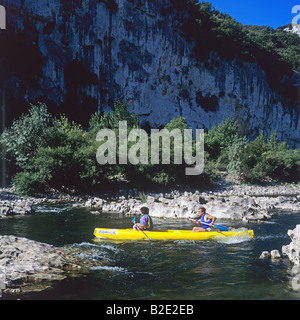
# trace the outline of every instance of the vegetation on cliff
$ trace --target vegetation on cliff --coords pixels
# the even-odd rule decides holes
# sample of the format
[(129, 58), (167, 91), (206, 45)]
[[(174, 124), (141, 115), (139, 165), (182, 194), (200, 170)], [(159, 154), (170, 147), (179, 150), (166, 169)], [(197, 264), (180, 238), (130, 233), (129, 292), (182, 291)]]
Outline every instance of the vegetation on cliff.
[(241, 61), (258, 62), (266, 73), (270, 87), (286, 95), (294, 94), (296, 98), (296, 88), (293, 93), (282, 86), (282, 77), (285, 75), (291, 75), (292, 69), (300, 73), (300, 37), (296, 34), (284, 31), (285, 26), (276, 29), (266, 26), (260, 26), (244, 25), (238, 22), (229, 15), (218, 10), (209, 2), (200, 2), (196, 0), (171, 0), (174, 6), (178, 11), (178, 15), (185, 7), (188, 11), (187, 19), (183, 21), (183, 31), (186, 38), (195, 42), (195, 55), (203, 59), (207, 59), (212, 50), (218, 52), (221, 56), (230, 60), (236, 58), (240, 59)]

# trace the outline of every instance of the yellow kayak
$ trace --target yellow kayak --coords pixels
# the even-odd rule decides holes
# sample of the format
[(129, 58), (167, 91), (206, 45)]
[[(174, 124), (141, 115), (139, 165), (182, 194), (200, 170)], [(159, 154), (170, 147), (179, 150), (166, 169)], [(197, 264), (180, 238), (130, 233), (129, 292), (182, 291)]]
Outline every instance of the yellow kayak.
[(220, 237), (244, 237), (253, 238), (254, 234), (253, 230), (241, 229), (243, 230), (221, 231), (191, 232), (191, 230), (176, 230), (154, 231), (137, 231), (132, 229), (117, 229), (99, 228), (95, 228), (94, 232), (95, 238), (102, 238), (118, 240), (118, 239), (127, 240), (150, 239), (153, 240), (201, 240), (214, 239)]

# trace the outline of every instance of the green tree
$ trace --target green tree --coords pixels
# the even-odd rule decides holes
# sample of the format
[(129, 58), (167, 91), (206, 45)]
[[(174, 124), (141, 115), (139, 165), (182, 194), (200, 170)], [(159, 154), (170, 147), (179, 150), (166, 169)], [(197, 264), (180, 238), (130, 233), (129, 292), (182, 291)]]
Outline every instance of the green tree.
[(242, 168), (242, 156), (247, 146), (248, 141), (246, 137), (237, 137), (229, 147), (228, 146), (227, 153), (228, 163), (226, 168), (229, 172), (233, 172), (239, 174), (241, 174)]
[(205, 135), (205, 149), (210, 155), (211, 159), (217, 159), (220, 155), (222, 151), (230, 146), (237, 139), (238, 135), (237, 131), (238, 129), (238, 122), (231, 118), (230, 119), (226, 119), (222, 121), (222, 123), (217, 126), (216, 123)]
[(19, 119), (14, 121), (11, 127), (6, 129), (2, 134), (1, 139), (3, 145), (5, 145), (7, 160), (14, 163), (17, 168), (23, 168), (31, 157), (32, 158), (40, 147), (48, 146), (55, 135), (54, 133), (55, 129), (52, 125), (53, 123), (53, 117), (48, 112), (45, 104), (40, 103), (37, 107), (32, 104), (28, 114), (23, 114)]
[(126, 107), (125, 103), (119, 99), (115, 104), (113, 110), (109, 112), (105, 112), (102, 114), (99, 112), (94, 113), (91, 117), (89, 123), (91, 131), (97, 131), (101, 129), (118, 129), (120, 121), (127, 121), (127, 125), (128, 129), (139, 128), (140, 126), (138, 116), (135, 114), (129, 114)]

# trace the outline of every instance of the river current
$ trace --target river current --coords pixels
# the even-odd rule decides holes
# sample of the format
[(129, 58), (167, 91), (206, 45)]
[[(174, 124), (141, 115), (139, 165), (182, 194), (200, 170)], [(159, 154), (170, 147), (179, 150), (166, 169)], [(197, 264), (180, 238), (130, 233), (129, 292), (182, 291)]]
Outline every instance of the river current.
[[(95, 241), (93, 231), (95, 227), (120, 228), (132, 227), (131, 218), (120, 214), (108, 213), (93, 214), (84, 208), (73, 208), (65, 204), (54, 205), (41, 205), (35, 208), (36, 212), (32, 215), (9, 217), (0, 220), (0, 234), (14, 235), (59, 246), (70, 246), (75, 248), (79, 255), (93, 261), (95, 266), (85, 269), (76, 277), (71, 277), (56, 283), (50, 288), (41, 292), (23, 294), (11, 298), (30, 299), (94, 299), (105, 300), (109, 299), (136, 300), (185, 300), (222, 299), (283, 299), (296, 300), (300, 299), (300, 291), (293, 290), (291, 283), (292, 277), (292, 266), (288, 260), (272, 261), (264, 261), (259, 259), (261, 251), (277, 249), (281, 251), (281, 246), (291, 243), (286, 231), (300, 223), (300, 212), (279, 212), (270, 220), (260, 224), (218, 219), (217, 223), (237, 229), (245, 228), (254, 230), (254, 239), (227, 238), (226, 240), (192, 241), (121, 241), (101, 240)], [(156, 229), (191, 229), (194, 225), (184, 219), (162, 219), (152, 218)]]

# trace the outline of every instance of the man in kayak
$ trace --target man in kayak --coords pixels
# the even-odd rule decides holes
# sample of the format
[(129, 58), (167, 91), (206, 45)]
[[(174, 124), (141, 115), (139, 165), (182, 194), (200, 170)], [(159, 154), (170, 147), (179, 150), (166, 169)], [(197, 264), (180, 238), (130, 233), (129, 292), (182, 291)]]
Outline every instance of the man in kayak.
[(211, 231), (210, 225), (211, 227), (217, 218), (213, 216), (206, 213), (206, 209), (204, 207), (200, 207), (198, 211), (199, 215), (199, 219), (197, 220), (192, 220), (188, 218), (186, 219), (196, 224), (198, 224), (202, 226), (194, 227), (192, 230), (192, 232), (196, 232)]
[(140, 208), (141, 215), (140, 219), (140, 223), (134, 223), (134, 229), (136, 230), (149, 231), (153, 229), (153, 224), (152, 219), (149, 214), (149, 208), (145, 207), (141, 207), (143, 208)]

